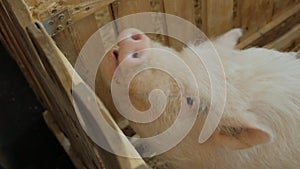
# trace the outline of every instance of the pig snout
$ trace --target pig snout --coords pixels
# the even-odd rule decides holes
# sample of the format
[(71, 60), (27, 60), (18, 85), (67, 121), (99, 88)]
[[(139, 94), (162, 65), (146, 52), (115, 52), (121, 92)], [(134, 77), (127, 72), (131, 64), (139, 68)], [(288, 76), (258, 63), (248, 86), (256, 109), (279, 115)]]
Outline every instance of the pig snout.
[[(102, 61), (101, 71), (103, 72), (103, 77), (107, 82), (111, 82), (113, 76), (119, 65), (122, 70), (122, 73), (126, 74), (128, 70), (129, 69), (137, 65), (144, 63), (144, 62), (150, 55), (150, 50), (146, 50), (150, 48), (151, 48), (152, 40), (151, 42), (150, 38), (141, 31), (137, 29), (132, 28), (126, 29), (119, 34), (118, 39), (118, 49), (115, 49), (108, 52), (104, 57)], [(123, 61), (124, 64), (122, 66), (120, 65)], [(126, 63), (125, 61), (126, 58)]]
[(128, 28), (121, 32), (118, 38), (118, 42), (119, 50), (113, 50), (112, 53), (113, 55), (118, 61), (120, 64), (125, 58), (129, 58), (129, 57), (133, 59), (133, 62), (137, 62), (141, 61), (145, 59), (145, 52), (144, 50), (151, 47), (151, 41), (144, 33), (137, 29), (132, 28)]

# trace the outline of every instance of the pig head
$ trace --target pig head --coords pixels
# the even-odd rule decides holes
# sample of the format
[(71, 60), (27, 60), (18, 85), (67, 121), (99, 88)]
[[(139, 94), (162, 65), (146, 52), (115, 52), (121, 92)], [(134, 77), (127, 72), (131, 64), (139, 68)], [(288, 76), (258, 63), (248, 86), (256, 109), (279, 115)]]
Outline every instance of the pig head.
[[(258, 168), (263, 169), (300, 168), (300, 138), (298, 133), (300, 128), (300, 63), (295, 57), (295, 53), (284, 53), (273, 50), (258, 48), (252, 48), (244, 50), (233, 49), (242, 34), (240, 29), (234, 29), (215, 39), (210, 42), (204, 42), (198, 45), (191, 45), (179, 52), (155, 42), (140, 31), (132, 28), (124, 30), (119, 37), (118, 49), (110, 51), (104, 58), (100, 66), (98, 77), (103, 83), (97, 86), (105, 85), (108, 91), (114, 74), (119, 65), (126, 59), (126, 67), (145, 66), (150, 62), (157, 62), (168, 67), (173, 67), (184, 76), (191, 76), (182, 69), (182, 65), (173, 62), (173, 57), (160, 57), (167, 54), (160, 51), (148, 51), (149, 48), (158, 48), (180, 57), (191, 69), (196, 79), (199, 92), (200, 107), (192, 129), (178, 145), (160, 156), (169, 162), (173, 168), (208, 169), (254, 169)], [(150, 108), (148, 97), (152, 89), (161, 89), (167, 97), (167, 104), (162, 115), (150, 123), (131, 122), (131, 125), (137, 133), (143, 137), (149, 137), (163, 132), (174, 123), (183, 101), (180, 95), (181, 89), (175, 79), (163, 71), (155, 69), (148, 69), (137, 74), (129, 84), (129, 97), (132, 104), (140, 111), (144, 111)], [(209, 108), (220, 105), (214, 105), (210, 103), (211, 95), (209, 75), (203, 63), (195, 61), (195, 57), (210, 57), (213, 51), (207, 46), (213, 44), (220, 57), (225, 72), (227, 93), (224, 112), (217, 128), (210, 138), (203, 145), (198, 142), (199, 135), (207, 116)], [(186, 81), (182, 85), (186, 88), (190, 87), (192, 82)], [(192, 51), (196, 51), (201, 56), (196, 56)], [(121, 72), (126, 79), (126, 72)]]

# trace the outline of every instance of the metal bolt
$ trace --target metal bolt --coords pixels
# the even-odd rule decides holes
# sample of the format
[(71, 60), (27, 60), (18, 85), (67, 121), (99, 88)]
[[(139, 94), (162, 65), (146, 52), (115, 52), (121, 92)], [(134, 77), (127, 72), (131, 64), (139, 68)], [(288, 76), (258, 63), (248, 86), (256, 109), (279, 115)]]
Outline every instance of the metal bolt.
[(57, 12), (57, 9), (53, 8), (52, 10), (51, 8), (51, 13), (53, 14)]
[(58, 25), (56, 29), (58, 31), (62, 30), (63, 28), (63, 26), (62, 25)]
[(63, 20), (65, 19), (65, 15), (64, 14), (60, 14), (58, 17), (58, 19), (62, 21)]
[(54, 23), (54, 21), (53, 20), (49, 20), (48, 23), (49, 25), (53, 25)]

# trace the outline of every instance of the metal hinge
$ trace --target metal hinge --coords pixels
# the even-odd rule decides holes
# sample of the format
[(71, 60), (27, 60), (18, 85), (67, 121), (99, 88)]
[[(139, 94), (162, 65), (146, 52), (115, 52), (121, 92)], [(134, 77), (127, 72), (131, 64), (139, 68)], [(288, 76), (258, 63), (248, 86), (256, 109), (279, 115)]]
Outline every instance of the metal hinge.
[(43, 25), (50, 36), (54, 36), (57, 33), (63, 30), (72, 23), (72, 20), (70, 16), (68, 8), (63, 10), (58, 12), (54, 15), (43, 21), (42, 22)]

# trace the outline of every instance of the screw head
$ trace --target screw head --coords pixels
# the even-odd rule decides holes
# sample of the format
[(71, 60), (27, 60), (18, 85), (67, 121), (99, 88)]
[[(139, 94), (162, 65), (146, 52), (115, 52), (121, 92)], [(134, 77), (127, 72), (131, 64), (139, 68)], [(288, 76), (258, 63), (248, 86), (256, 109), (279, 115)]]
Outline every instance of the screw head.
[(65, 15), (64, 14), (60, 14), (58, 17), (58, 19), (62, 21), (63, 20), (65, 19)]
[(63, 26), (62, 25), (58, 25), (56, 29), (58, 31), (62, 30), (63, 28)]
[(54, 23), (54, 21), (53, 20), (49, 20), (48, 23), (49, 25), (53, 25)]

